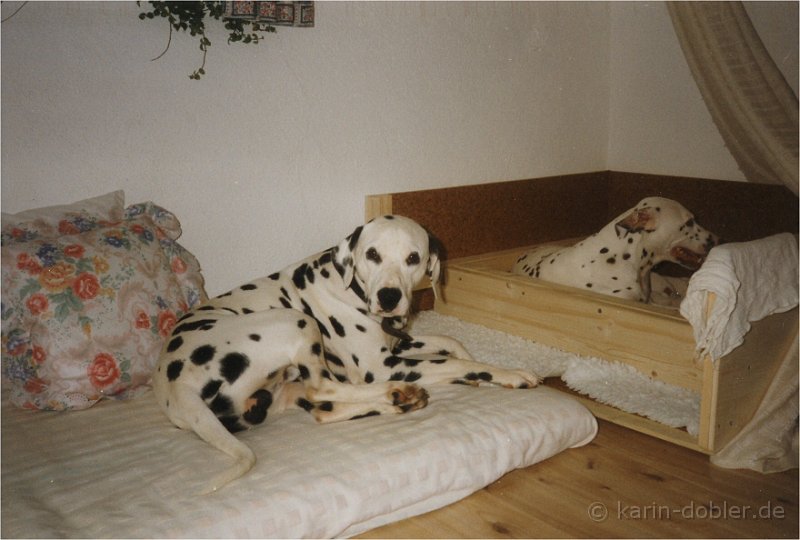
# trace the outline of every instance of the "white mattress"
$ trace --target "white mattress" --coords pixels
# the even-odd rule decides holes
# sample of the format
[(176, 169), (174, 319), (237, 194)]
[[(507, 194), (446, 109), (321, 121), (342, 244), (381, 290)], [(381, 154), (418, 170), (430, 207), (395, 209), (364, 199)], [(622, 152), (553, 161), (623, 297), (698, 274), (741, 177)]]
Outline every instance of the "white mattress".
[(307, 413), (292, 410), (241, 436), (254, 450), (259, 459), (252, 472), (218, 492), (207, 496), (195, 495), (212, 475), (227, 466), (229, 458), (208, 446), (194, 434), (173, 428), (157, 408), (151, 391), (129, 402), (103, 402), (85, 411), (61, 413), (23, 411), (2, 400), (2, 537), (333, 537), (354, 535), (377, 526), (438, 508), (464, 497), (516, 468), (532, 465), (565, 449), (586, 444), (596, 435), (595, 417), (574, 400), (552, 389), (514, 390), (452, 386), (430, 388), (432, 400), (426, 409), (404, 415), (375, 417), (329, 425), (317, 425)]

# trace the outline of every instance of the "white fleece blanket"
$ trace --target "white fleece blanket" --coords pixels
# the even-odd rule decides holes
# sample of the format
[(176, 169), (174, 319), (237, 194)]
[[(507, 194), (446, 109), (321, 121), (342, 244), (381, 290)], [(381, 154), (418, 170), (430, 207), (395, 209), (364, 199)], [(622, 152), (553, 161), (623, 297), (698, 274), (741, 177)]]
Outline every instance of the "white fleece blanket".
[(512, 335), (431, 311), (425, 311), (418, 314), (412, 322), (411, 331), (412, 335), (442, 334), (451, 336), (461, 341), (474, 357), (486, 363), (530, 370), (542, 377), (559, 377), (571, 388), (599, 402), (646, 417), (672, 427), (684, 428), (692, 435), (698, 434), (700, 410), (700, 393), (652, 379), (629, 365), (597, 358), (576, 355)]
[[(770, 314), (788, 311), (798, 305), (798, 244), (795, 236), (788, 232), (749, 242), (724, 244), (712, 249), (702, 267), (691, 277), (686, 295), (680, 306), (680, 312), (692, 325), (697, 346), (698, 357), (708, 353), (714, 361), (724, 356), (742, 343), (751, 323), (762, 319)], [(709, 293), (715, 293), (716, 299), (710, 314), (706, 319), (706, 301)]]

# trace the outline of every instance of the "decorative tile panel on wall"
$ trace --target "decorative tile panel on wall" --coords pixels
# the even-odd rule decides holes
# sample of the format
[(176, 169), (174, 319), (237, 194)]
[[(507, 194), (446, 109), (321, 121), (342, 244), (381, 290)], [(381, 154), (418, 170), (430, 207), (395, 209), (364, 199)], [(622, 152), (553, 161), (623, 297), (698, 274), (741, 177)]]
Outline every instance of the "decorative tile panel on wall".
[(271, 1), (231, 1), (225, 3), (224, 18), (245, 19), (280, 26), (314, 27), (314, 1), (295, 1), (291, 2)]

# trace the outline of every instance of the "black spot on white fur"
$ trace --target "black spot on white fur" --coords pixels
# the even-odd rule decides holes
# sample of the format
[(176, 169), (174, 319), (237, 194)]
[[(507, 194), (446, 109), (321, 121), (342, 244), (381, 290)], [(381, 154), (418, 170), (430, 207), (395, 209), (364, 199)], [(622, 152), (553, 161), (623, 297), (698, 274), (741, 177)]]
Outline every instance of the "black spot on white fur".
[(167, 374), (168, 380), (173, 381), (177, 379), (180, 375), (182, 371), (184, 363), (180, 360), (177, 360), (170, 362), (167, 368)]
[(172, 335), (176, 337), (179, 333), (198, 330), (207, 330), (212, 329), (217, 320), (211, 319), (200, 319), (200, 320), (189, 322), (183, 323), (179, 325), (173, 330)]
[(214, 379), (205, 384), (201, 392), (201, 398), (206, 401), (215, 396), (219, 391), (223, 381), (219, 379)]
[(249, 359), (244, 355), (240, 353), (229, 353), (220, 360), (220, 374), (229, 384), (233, 384), (249, 366)]
[(167, 352), (173, 352), (175, 351), (182, 346), (183, 342), (183, 338), (181, 336), (177, 336), (170, 340), (170, 341), (167, 347)]
[(197, 348), (191, 353), (190, 358), (193, 363), (198, 366), (203, 365), (211, 361), (215, 355), (216, 349), (211, 345), (204, 345)]
[(248, 410), (243, 413), (242, 418), (247, 422), (252, 425), (263, 423), (267, 417), (267, 412), (273, 401), (273, 397), (271, 393), (264, 389), (259, 389), (249, 398), (254, 402)]
[(335, 333), (341, 337), (345, 337), (346, 333), (344, 327), (334, 316), (329, 316), (329, 320)]

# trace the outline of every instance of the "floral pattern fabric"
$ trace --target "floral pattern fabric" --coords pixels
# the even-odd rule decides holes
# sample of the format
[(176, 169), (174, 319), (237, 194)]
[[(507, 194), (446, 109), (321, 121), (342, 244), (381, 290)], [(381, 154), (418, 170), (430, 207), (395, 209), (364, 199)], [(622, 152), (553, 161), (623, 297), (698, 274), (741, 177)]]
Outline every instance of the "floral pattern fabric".
[(58, 219), (40, 219), (3, 224), (2, 236), (2, 373), (13, 404), (30, 409), (61, 410), (86, 408), (105, 397), (121, 399), (132, 397), (149, 382), (163, 342), (179, 318), (192, 307), (207, 299), (197, 260), (175, 241), (181, 233), (179, 222), (173, 214), (151, 203), (128, 206), (119, 220), (113, 221), (114, 211), (101, 215), (80, 212), (66, 212)]

